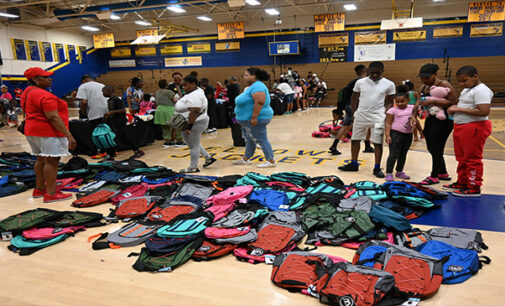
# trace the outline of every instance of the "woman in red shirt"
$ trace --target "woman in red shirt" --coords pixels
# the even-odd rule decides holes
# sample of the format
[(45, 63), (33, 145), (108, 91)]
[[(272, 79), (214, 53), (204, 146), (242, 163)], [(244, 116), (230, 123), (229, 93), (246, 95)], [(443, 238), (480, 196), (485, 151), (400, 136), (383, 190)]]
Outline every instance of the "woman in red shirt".
[(69, 199), (73, 196), (70, 194), (66, 194), (56, 190), (56, 181), (59, 161), (61, 157), (70, 155), (68, 151), (74, 149), (76, 145), (76, 141), (72, 136), (68, 129), (68, 120), (69, 116), (67, 103), (46, 90), (46, 89), (52, 85), (52, 80), (50, 77), (53, 73), (37, 67), (27, 69), (24, 73), (30, 84), (21, 97), (21, 105), (25, 113), (25, 135), (31, 147), (33, 155), (38, 156), (34, 168), (36, 175), (36, 184), (33, 194), (33, 198), (43, 197), (45, 203)]

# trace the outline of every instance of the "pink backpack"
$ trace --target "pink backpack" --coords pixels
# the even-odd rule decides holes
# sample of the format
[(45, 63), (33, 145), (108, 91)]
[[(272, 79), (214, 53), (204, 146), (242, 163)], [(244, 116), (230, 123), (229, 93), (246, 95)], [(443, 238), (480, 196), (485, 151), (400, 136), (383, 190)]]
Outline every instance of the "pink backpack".
[(64, 234), (72, 234), (78, 231), (87, 229), (83, 226), (72, 226), (74, 227), (56, 228), (34, 228), (23, 231), (22, 236), (28, 239), (41, 240), (46, 240), (51, 239)]
[(244, 198), (250, 194), (253, 190), (253, 186), (248, 185), (244, 186), (238, 186), (229, 188), (215, 195), (208, 198), (207, 203), (208, 206), (223, 205), (233, 203), (238, 200)]
[(205, 236), (210, 239), (215, 239), (230, 238), (244, 235), (250, 232), (251, 228), (249, 226), (245, 226), (247, 227), (231, 228), (207, 227), (204, 232), (205, 232)]
[(327, 132), (315, 131), (312, 133), (312, 137), (319, 138), (328, 138), (330, 137), (330, 133)]
[(228, 213), (232, 211), (236, 206), (237, 204), (233, 202), (231, 202), (226, 204), (220, 205), (215, 204), (205, 210), (205, 211), (210, 212), (214, 215), (214, 217), (213, 222), (214, 222), (228, 215)]
[(115, 205), (117, 205), (120, 201), (136, 197), (143, 197), (149, 188), (149, 186), (144, 184), (137, 184), (139, 185), (135, 185), (128, 187), (122, 191), (117, 195), (113, 197), (112, 197), (110, 201)]
[(74, 178), (70, 178), (60, 179), (56, 181), (56, 186), (61, 190), (68, 190), (77, 188), (83, 184), (84, 180), (82, 178), (78, 178), (72, 177)]

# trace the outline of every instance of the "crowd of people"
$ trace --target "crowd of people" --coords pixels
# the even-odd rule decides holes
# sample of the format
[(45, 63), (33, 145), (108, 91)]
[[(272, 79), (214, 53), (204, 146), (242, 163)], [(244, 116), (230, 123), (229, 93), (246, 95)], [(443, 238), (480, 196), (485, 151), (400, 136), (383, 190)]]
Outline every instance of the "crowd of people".
[[(418, 92), (412, 82), (406, 80), (399, 87), (384, 77), (384, 63), (372, 62), (368, 68), (360, 64), (354, 68), (357, 76), (343, 89), (341, 103), (333, 112), (335, 124), (341, 128), (332, 132), (335, 139), (329, 153), (339, 154), (337, 147), (340, 140), (351, 137), (351, 162), (338, 168), (342, 171), (359, 171), (358, 159), (361, 141), (365, 141), (365, 152), (375, 152), (374, 176), (393, 182), (395, 178), (410, 179), (404, 170), (408, 152), (416, 131), (426, 139), (427, 148), (432, 158), (432, 171), (420, 184), (429, 185), (451, 180), (444, 161), (444, 150), (447, 139), (454, 128), (454, 147), (458, 165), (456, 182), (443, 186), (459, 196), (479, 196), (483, 174), (482, 156), (484, 144), (491, 131), (491, 124), (488, 118), (493, 92), (479, 80), (477, 69), (467, 65), (457, 71), (457, 81), (464, 88), (458, 100), (452, 84), (437, 77), (438, 65), (428, 63), (420, 68), (419, 76), (423, 84)], [(165, 146), (186, 144), (189, 148), (191, 159), (188, 167), (180, 170), (180, 174), (200, 172), (198, 164), (200, 156), (205, 159), (202, 166), (206, 168), (217, 162), (200, 143), (202, 133), (215, 131), (216, 99), (226, 99), (233, 120), (240, 125), (245, 143), (245, 155), (233, 165), (249, 165), (257, 147), (261, 148), (265, 158), (257, 167), (262, 168), (275, 167), (276, 163), (267, 130), (274, 113), (271, 105), (271, 94), (266, 84), (270, 77), (266, 71), (252, 67), (244, 72), (243, 77), (246, 87), (241, 91), (236, 77), (229, 77), (224, 85), (218, 82), (214, 90), (207, 78), (198, 79), (198, 74), (194, 72), (184, 77), (181, 73), (174, 72), (170, 83), (165, 78), (158, 82), (159, 90), (152, 95), (144, 94), (142, 79), (134, 77), (122, 97), (117, 96), (115, 86), (98, 83), (89, 75), (84, 75), (76, 96), (80, 101), (80, 117), (107, 123), (118, 138), (133, 151), (132, 160), (145, 155), (126, 134), (126, 114), (145, 114), (154, 112), (154, 123), (161, 127)], [(44, 197), (45, 202), (67, 199), (70, 195), (59, 192), (55, 186), (59, 160), (77, 145), (68, 128), (69, 113), (67, 103), (49, 92), (52, 73), (39, 68), (29, 68), (24, 75), (30, 82), (20, 98), (20, 104), (25, 114), (24, 133), (37, 160), (35, 167), (37, 179), (34, 197)], [(318, 86), (327, 87), (322, 79), (311, 73), (307, 77), (308, 82), (300, 78), (297, 72), (290, 69), (277, 83), (274, 89), (282, 94), (290, 111), (307, 108), (309, 87), (306, 83), (314, 85), (316, 94)], [(384, 137), (390, 148), (385, 175), (381, 168)], [(103, 161), (115, 160), (117, 148), (113, 147), (102, 152)], [(419, 120), (423, 114), (428, 114), (423, 129)], [(2, 87), (2, 97), (10, 101), (6, 88)]]

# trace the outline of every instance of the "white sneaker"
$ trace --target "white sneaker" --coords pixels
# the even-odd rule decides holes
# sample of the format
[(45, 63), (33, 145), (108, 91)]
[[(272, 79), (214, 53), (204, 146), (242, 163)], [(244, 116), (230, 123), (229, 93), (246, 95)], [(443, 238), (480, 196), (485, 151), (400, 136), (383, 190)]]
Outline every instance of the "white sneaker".
[(257, 165), (257, 168), (265, 168), (276, 167), (276, 162), (270, 163), (272, 162), (266, 161), (265, 162)]
[(233, 163), (231, 164), (236, 165), (249, 165), (252, 163), (248, 160), (241, 159), (239, 160), (233, 161)]

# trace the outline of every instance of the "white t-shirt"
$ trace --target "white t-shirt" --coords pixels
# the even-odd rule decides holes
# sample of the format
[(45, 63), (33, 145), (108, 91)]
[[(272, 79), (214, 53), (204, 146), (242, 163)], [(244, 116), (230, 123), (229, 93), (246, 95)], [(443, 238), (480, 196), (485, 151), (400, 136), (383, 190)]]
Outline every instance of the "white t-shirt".
[(199, 121), (208, 118), (207, 111), (208, 101), (203, 90), (201, 88), (197, 88), (191, 92), (186, 94), (177, 101), (175, 105), (175, 111), (183, 116), (187, 119), (189, 118), (189, 108), (201, 108), (201, 115), (194, 121)]
[(376, 81), (371, 80), (369, 77), (358, 79), (352, 91), (360, 93), (359, 102), (357, 112), (364, 113), (385, 113), (385, 107), (384, 105), (386, 96), (395, 94), (395, 84), (391, 81), (385, 78), (381, 78), (380, 80)]
[(321, 84), (325, 89), (327, 89), (327, 85), (325, 81), (322, 81)]
[(107, 98), (103, 96), (102, 87), (103, 89), (104, 85), (100, 83), (94, 81), (90, 81), (81, 85), (78, 89), (76, 96), (77, 99), (87, 99), (87, 115), (89, 120), (99, 119), (104, 117), (104, 115), (108, 110)]
[(290, 85), (288, 83), (284, 82), (280, 84), (279, 84), (277, 88), (279, 90), (285, 95), (293, 94), (294, 92)]
[[(472, 109), (477, 109), (476, 105), (483, 104), (490, 104), (493, 96), (493, 92), (484, 84), (482, 83), (472, 88), (466, 88), (461, 92), (457, 106), (461, 108)], [(473, 122), (489, 120), (488, 116), (475, 116), (467, 114), (457, 112), (453, 115), (454, 123), (457, 124), (464, 124)]]

